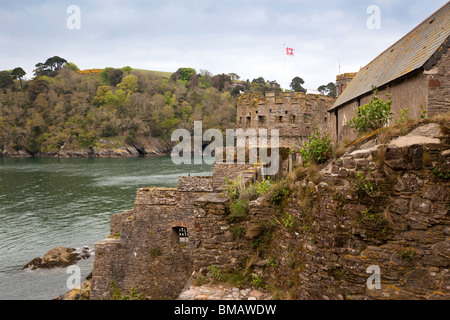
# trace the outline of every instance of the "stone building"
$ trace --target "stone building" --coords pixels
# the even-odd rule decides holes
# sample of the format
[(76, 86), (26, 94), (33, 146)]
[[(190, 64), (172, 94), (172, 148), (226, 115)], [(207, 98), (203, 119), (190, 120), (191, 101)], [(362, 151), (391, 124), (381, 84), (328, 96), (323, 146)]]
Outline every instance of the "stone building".
[(328, 111), (330, 120), (330, 133), (336, 138), (340, 139), (344, 137), (348, 139), (355, 138), (355, 133), (345, 124), (354, 116), (354, 109), (369, 102), (373, 95), (373, 87), (378, 88), (380, 99), (386, 99), (385, 93), (390, 92), (392, 101), (391, 107), (395, 117), (400, 114), (400, 110), (408, 108), (408, 116), (417, 120), (422, 114), (422, 106), (429, 116), (450, 111), (450, 54), (446, 52), (450, 46), (450, 1), (442, 7), (411, 31), (383, 52), (372, 61), (360, 70), (348, 84), (343, 92), (339, 92), (339, 96), (332, 106)]
[(328, 122), (329, 123), (327, 110), (331, 107), (335, 99), (327, 96), (311, 94), (306, 94), (298, 92), (284, 92), (277, 94), (273, 92), (269, 92), (264, 95), (260, 93), (246, 93), (239, 96), (237, 103), (237, 127), (243, 129), (279, 129), (279, 136), (280, 146), (285, 147), (299, 145), (309, 137), (315, 125), (322, 132), (329, 132)]
[[(95, 258), (92, 279), (91, 300), (109, 299), (115, 294), (114, 290), (119, 290), (123, 294), (128, 294), (134, 289), (148, 299), (174, 299), (182, 290), (194, 271), (206, 268), (212, 264), (225, 264), (224, 257), (236, 255), (229, 263), (237, 263), (233, 259), (249, 253), (236, 247), (229, 253), (230, 247), (233, 243), (225, 229), (221, 230), (219, 221), (228, 213), (229, 198), (222, 193), (226, 190), (224, 186), (225, 178), (234, 181), (238, 176), (244, 187), (262, 178), (263, 164), (215, 163), (213, 176), (179, 176), (177, 188), (144, 188), (138, 189), (133, 209), (111, 216), (110, 236), (95, 244)], [(285, 152), (281, 152), (281, 161), (280, 172), (287, 174), (286, 169), (288, 162)], [(207, 211), (217, 213), (221, 218), (203, 214)]]
[(94, 268), (92, 274), (92, 286), (91, 299), (109, 299), (114, 293), (114, 288), (128, 294), (133, 288), (146, 297), (152, 299), (173, 299), (175, 294), (181, 290), (192, 272), (192, 253), (196, 241), (195, 237), (193, 221), (194, 214), (193, 205), (196, 198), (211, 192), (213, 188), (213, 179), (210, 175), (203, 177), (179, 177), (178, 188), (142, 188), (138, 190), (133, 209), (111, 216), (111, 235), (95, 245), (95, 254)]
[(347, 86), (352, 80), (355, 77), (356, 73), (346, 73), (338, 75), (337, 74), (336, 78), (337, 96), (341, 95), (346, 88)]

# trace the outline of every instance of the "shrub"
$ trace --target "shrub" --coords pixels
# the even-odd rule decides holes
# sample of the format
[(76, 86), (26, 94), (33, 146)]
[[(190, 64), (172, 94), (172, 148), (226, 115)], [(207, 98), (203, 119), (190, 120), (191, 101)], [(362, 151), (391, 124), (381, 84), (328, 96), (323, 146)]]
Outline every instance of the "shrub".
[(233, 226), (231, 230), (233, 234), (234, 239), (239, 238), (243, 238), (245, 235), (246, 231), (244, 227), (240, 226)]
[(313, 132), (309, 138), (309, 141), (304, 143), (300, 153), (303, 158), (303, 165), (307, 166), (312, 163), (320, 164), (324, 162), (330, 158), (332, 151), (332, 146), (331, 139), (329, 134), (320, 134), (316, 126)]
[(248, 217), (249, 207), (249, 202), (248, 200), (244, 200), (238, 199), (236, 202), (232, 203), (231, 208), (231, 212), (228, 218), (232, 222), (237, 222), (247, 218)]
[(374, 97), (366, 104), (355, 109), (355, 116), (347, 123), (350, 127), (354, 129), (359, 133), (363, 133), (373, 131), (387, 125), (392, 116), (391, 107), (391, 100), (389, 92), (386, 94), (387, 98), (386, 102), (378, 98), (378, 90), (374, 88)]
[(286, 228), (292, 227), (294, 222), (293, 223), (293, 218), (291, 214), (287, 213), (285, 213), (285, 217), (282, 220), (282, 222)]
[(356, 178), (355, 188), (358, 195), (363, 195), (365, 194), (371, 196), (375, 195), (375, 190), (370, 180), (363, 176), (361, 172), (358, 172)]
[(287, 186), (285, 181), (284, 180), (274, 185), (274, 188), (270, 196), (269, 201), (274, 205), (280, 205), (283, 201), (284, 199), (288, 197), (290, 192), (288, 187)]
[(250, 201), (255, 200), (259, 197), (258, 190), (258, 185), (256, 184), (252, 184), (252, 185), (245, 189), (240, 192), (240, 197), (238, 198), (242, 200), (246, 200)]
[(410, 249), (404, 249), (399, 252), (399, 257), (404, 260), (409, 261), (415, 259), (416, 255), (416, 251), (414, 249), (408, 248)]
[(254, 273), (252, 273), (251, 276), (252, 280), (251, 281), (252, 285), (256, 286), (257, 287), (263, 287), (265, 283), (264, 279), (260, 276)]
[(408, 118), (408, 114), (409, 110), (408, 108), (404, 109), (401, 109), (400, 112), (399, 117), (395, 119), (395, 122), (398, 123), (402, 124), (405, 123)]
[(145, 298), (144, 294), (140, 293), (138, 293), (138, 291), (135, 287), (131, 288), (130, 295), (123, 294), (121, 289), (117, 288), (117, 286), (115, 280), (111, 280), (110, 295), (110, 299), (113, 300), (144, 300)]
[(261, 196), (267, 193), (271, 188), (271, 182), (269, 176), (262, 181), (260, 183), (256, 184), (257, 188), (257, 193)]
[(210, 274), (212, 279), (216, 282), (221, 281), (223, 280), (223, 276), (218, 267), (211, 265), (210, 267), (209, 265)]
[(243, 188), (242, 178), (238, 177), (237, 176), (236, 180), (232, 181), (226, 177), (225, 178), (225, 186), (226, 190), (232, 201), (236, 201), (240, 196), (240, 192)]
[(442, 169), (436, 166), (432, 166), (431, 169), (432, 174), (436, 177), (442, 179), (449, 179), (450, 177), (450, 170), (448, 170)]

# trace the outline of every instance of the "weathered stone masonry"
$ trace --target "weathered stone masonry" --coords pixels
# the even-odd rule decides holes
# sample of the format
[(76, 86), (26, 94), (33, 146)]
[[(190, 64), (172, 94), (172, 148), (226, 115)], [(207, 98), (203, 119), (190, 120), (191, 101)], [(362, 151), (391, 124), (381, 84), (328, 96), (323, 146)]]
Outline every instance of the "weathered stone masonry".
[[(129, 292), (134, 288), (148, 299), (174, 299), (182, 290), (198, 263), (205, 260), (210, 264), (218, 262), (211, 256), (212, 252), (202, 257), (203, 251), (199, 248), (208, 247), (208, 241), (215, 241), (215, 236), (222, 237), (215, 230), (217, 224), (210, 226), (198, 218), (202, 206), (206, 205), (208, 211), (214, 209), (217, 214), (224, 216), (228, 213), (228, 200), (223, 194), (225, 177), (231, 180), (241, 177), (244, 184), (248, 185), (260, 178), (262, 165), (236, 164), (222, 164), (216, 163), (213, 176), (201, 177), (197, 176), (179, 177), (177, 188), (141, 188), (137, 192), (134, 208), (111, 217), (111, 236), (96, 244), (96, 254), (92, 276), (92, 286), (91, 299), (107, 299), (111, 297), (112, 282), (124, 293)], [(228, 257), (224, 251), (216, 256)], [(187, 231), (188, 237), (179, 237)], [(223, 258), (217, 258), (222, 262)], [(287, 163), (285, 158), (283, 163)], [(209, 232), (214, 233), (214, 237)]]
[(320, 95), (310, 94), (306, 94), (298, 92), (283, 92), (277, 95), (273, 92), (269, 92), (264, 95), (260, 93), (246, 93), (239, 96), (237, 103), (237, 127), (244, 129), (268, 129), (270, 135), (270, 129), (278, 129), (280, 138), (280, 146), (299, 146), (303, 142), (307, 140), (315, 126), (317, 127), (320, 132), (326, 133), (330, 131), (328, 121), (328, 115), (327, 110), (331, 107), (336, 98)]
[(178, 188), (143, 188), (138, 190), (134, 208), (113, 216), (111, 220), (111, 230), (112, 238), (108, 238), (96, 244), (96, 255), (92, 277), (92, 299), (106, 299), (110, 296), (112, 280), (124, 292), (129, 292), (133, 287), (150, 299), (173, 299), (184, 286), (192, 270), (192, 252), (195, 242), (195, 233), (191, 232), (194, 228), (193, 223), (193, 201), (198, 197), (212, 191), (212, 177), (179, 177)]

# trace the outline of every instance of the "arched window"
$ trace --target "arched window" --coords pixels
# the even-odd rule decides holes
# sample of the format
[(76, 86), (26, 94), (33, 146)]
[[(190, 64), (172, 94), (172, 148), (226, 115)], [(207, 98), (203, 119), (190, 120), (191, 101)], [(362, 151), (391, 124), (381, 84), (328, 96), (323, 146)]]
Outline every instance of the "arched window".
[(185, 243), (189, 242), (188, 229), (184, 227), (174, 227), (173, 230), (175, 240), (176, 238), (176, 243), (184, 244)]

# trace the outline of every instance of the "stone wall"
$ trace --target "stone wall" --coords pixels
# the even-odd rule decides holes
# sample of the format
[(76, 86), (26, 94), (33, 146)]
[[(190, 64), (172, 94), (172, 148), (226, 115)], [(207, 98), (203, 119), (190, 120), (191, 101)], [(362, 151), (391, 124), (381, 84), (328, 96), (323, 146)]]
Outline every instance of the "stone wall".
[[(106, 239), (96, 244), (96, 253), (92, 278), (92, 286), (91, 299), (107, 299), (111, 297), (112, 291), (112, 282), (114, 281), (117, 289), (126, 294), (135, 289), (149, 299), (174, 299), (181, 290), (192, 272), (192, 252), (196, 242), (193, 220), (193, 203), (196, 198), (212, 191), (212, 177), (179, 177), (179, 188), (141, 188), (137, 192), (134, 208), (111, 217), (111, 235)], [(186, 228), (188, 237), (180, 237), (180, 228)]]
[[(197, 279), (209, 272), (209, 267), (213, 266), (218, 268), (223, 272), (230, 272), (236, 269), (243, 267), (243, 262), (248, 258), (252, 251), (251, 241), (240, 241), (239, 230), (247, 230), (254, 220), (262, 221), (260, 216), (255, 217), (256, 211), (243, 221), (236, 221), (230, 217), (230, 199), (222, 193), (211, 193), (196, 199), (194, 203), (194, 221), (197, 244), (193, 252), (195, 278)], [(233, 181), (241, 177), (242, 186), (246, 187), (259, 180), (261, 177), (258, 173), (258, 166), (252, 170), (246, 168), (233, 177)], [(246, 235), (251, 240), (252, 236)], [(224, 167), (218, 166), (219, 170)]]
[[(276, 234), (273, 241), (277, 245), (263, 257), (275, 256), (276, 274), (264, 274), (265, 278), (275, 277), (280, 290), (288, 290), (292, 299), (450, 299), (450, 235), (449, 222), (450, 184), (447, 179), (437, 176), (432, 169), (438, 167), (443, 172), (450, 172), (450, 146), (438, 124), (429, 124), (416, 129), (406, 136), (384, 143), (374, 140), (361, 142), (361, 147), (350, 150), (340, 158), (327, 165), (321, 172), (322, 178), (315, 183), (308, 177), (296, 182), (295, 195), (284, 210), (295, 218), (296, 224), (288, 234)], [(374, 271), (367, 271), (371, 265), (380, 269), (380, 287), (376, 289), (367, 287), (367, 281)]]
[(307, 94), (296, 92), (283, 92), (277, 95), (273, 92), (268, 92), (265, 96), (260, 93), (246, 93), (239, 96), (237, 103), (237, 127), (245, 130), (250, 128), (257, 129), (278, 129), (280, 138), (280, 146), (288, 146), (299, 145), (309, 137), (315, 125), (322, 132), (328, 132), (328, 115), (327, 111), (332, 105), (335, 99), (327, 96)]
[[(428, 116), (432, 116), (438, 114), (448, 112), (450, 111), (450, 54), (444, 53), (435, 66), (431, 70), (423, 72), (427, 76), (428, 96)], [(450, 37), (447, 40), (447, 47), (450, 47)]]
[[(417, 128), (404, 137), (396, 138), (386, 143), (376, 140), (362, 141), (338, 159), (328, 164), (313, 178), (309, 175), (295, 182), (291, 198), (282, 205), (272, 205), (263, 197), (250, 202), (249, 216), (239, 220), (231, 215), (230, 200), (223, 191), (224, 176), (234, 180), (240, 177), (243, 184), (247, 186), (261, 179), (261, 166), (216, 164), (213, 177), (180, 177), (178, 188), (143, 188), (138, 190), (134, 208), (111, 218), (111, 237), (97, 243), (92, 283), (91, 299), (106, 299), (111, 296), (112, 280), (121, 291), (128, 294), (134, 287), (148, 299), (172, 299), (178, 296), (191, 276), (196, 280), (211, 277), (211, 266), (223, 273), (240, 272), (245, 278), (255, 273), (277, 297), (299, 299), (450, 299), (450, 274), (449, 219), (450, 187), (449, 182), (433, 173), (436, 167), (443, 172), (450, 172), (450, 147), (445, 124), (430, 123)], [(378, 266), (381, 271), (381, 289), (368, 289), (367, 284), (369, 266)], [(177, 227), (187, 228), (189, 242), (180, 242)], [(282, 221), (288, 214), (293, 218), (293, 224), (289, 226)]]
[[(194, 218), (198, 242), (194, 252), (194, 280), (187, 292), (201, 292), (205, 286), (201, 284), (214, 278), (213, 266), (218, 274), (240, 274), (242, 280), (256, 276), (268, 291), (258, 288), (274, 298), (289, 299), (345, 299), (349, 300), (370, 299), (450, 299), (450, 235), (449, 224), (450, 182), (432, 172), (438, 166), (442, 172), (450, 172), (450, 145), (447, 137), (439, 124), (432, 123), (418, 126), (406, 136), (382, 142), (375, 139), (361, 142), (339, 158), (328, 164), (319, 172), (293, 181), (291, 197), (282, 205), (276, 206), (261, 198), (250, 202), (250, 215), (242, 220), (230, 219), (229, 200), (218, 194), (209, 194), (195, 201)], [(370, 288), (367, 284), (377, 267), (379, 271), (379, 288)], [(291, 226), (282, 221), (286, 215), (293, 217)]]

